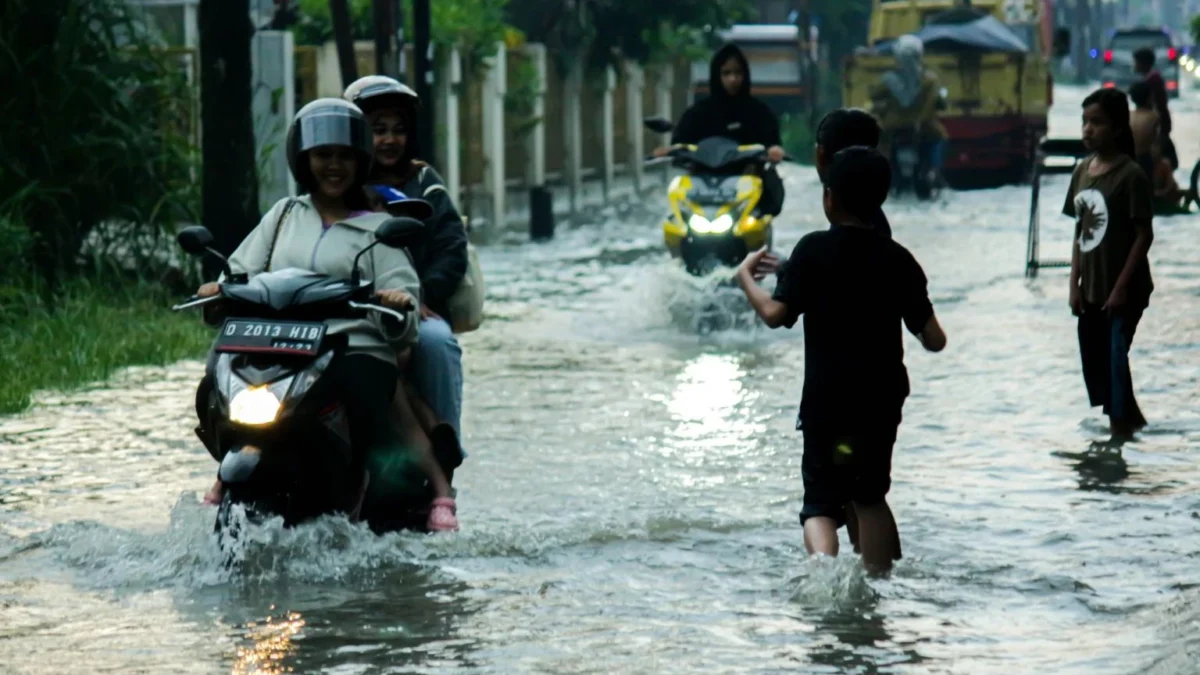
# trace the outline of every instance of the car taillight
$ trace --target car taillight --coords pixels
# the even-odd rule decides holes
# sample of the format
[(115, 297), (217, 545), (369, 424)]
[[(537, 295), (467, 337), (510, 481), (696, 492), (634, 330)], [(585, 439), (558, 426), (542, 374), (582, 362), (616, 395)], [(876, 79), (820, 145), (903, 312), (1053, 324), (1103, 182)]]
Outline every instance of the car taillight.
[(1166, 82), (1166, 88), (1173, 91), (1178, 89), (1179, 82), (1172, 80)]
[(1168, 49), (1168, 53), (1167, 57), (1169, 61), (1176, 61), (1178, 54), (1176, 48), (1172, 47)]
[(1112, 89), (1110, 88), (1115, 88), (1115, 82), (1104, 82), (1103, 84), (1103, 88)]
[(1113, 54), (1112, 50), (1106, 50), (1104, 53), (1104, 63), (1108, 64), (1112, 63), (1113, 58)]

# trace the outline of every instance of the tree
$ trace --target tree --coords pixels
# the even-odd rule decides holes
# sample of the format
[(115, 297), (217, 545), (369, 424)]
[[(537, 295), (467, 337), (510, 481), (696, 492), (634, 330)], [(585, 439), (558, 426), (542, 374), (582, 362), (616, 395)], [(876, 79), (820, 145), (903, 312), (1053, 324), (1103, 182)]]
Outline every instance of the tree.
[(526, 0), (509, 6), (508, 20), (532, 39), (564, 52), (582, 53), (589, 70), (599, 71), (622, 57), (644, 63), (669, 54), (679, 54), (679, 48), (711, 42), (714, 32), (751, 15), (751, 10), (746, 0), (676, 0), (672, 2), (647, 2), (643, 0)]
[(200, 63), (203, 149), (202, 188), (202, 221), (215, 235), (218, 250), (230, 254), (256, 225), (260, 217), (258, 202), (258, 182), (253, 121), (251, 79), (251, 41), (254, 30), (249, 17), (249, 0), (202, 0), (199, 7)]

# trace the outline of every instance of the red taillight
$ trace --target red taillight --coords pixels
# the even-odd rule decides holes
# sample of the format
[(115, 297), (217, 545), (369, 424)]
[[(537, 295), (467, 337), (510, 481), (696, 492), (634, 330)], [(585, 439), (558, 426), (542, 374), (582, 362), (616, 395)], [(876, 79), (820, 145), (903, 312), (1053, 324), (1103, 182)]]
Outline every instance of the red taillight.
[(1113, 54), (1112, 50), (1106, 50), (1104, 53), (1104, 63), (1108, 64), (1112, 63), (1113, 58)]
[(1178, 89), (1179, 83), (1176, 81), (1172, 80), (1166, 82), (1166, 88), (1173, 91)]
[(1175, 61), (1178, 55), (1176, 48), (1172, 47), (1168, 49), (1168, 55), (1167, 57), (1169, 61)]
[(1109, 88), (1107, 89), (1115, 88), (1115, 85), (1116, 86), (1114, 82), (1104, 82), (1103, 84), (1103, 88)]

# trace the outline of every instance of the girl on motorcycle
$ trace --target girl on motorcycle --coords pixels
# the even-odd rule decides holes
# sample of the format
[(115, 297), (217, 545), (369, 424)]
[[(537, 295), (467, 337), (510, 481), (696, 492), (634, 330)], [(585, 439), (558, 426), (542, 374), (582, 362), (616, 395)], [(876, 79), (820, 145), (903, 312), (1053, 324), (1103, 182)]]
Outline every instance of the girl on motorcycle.
[[(373, 241), (376, 228), (390, 216), (372, 212), (364, 186), (373, 159), (370, 130), (360, 109), (344, 101), (326, 98), (312, 102), (298, 112), (288, 131), (287, 152), (291, 173), (305, 194), (297, 199), (283, 199), (269, 211), (228, 260), (232, 270), (252, 276), (272, 269), (297, 268), (341, 278), (352, 276), (354, 256)], [(401, 454), (393, 420), (394, 409), (417, 462), (436, 494), (426, 524), (429, 530), (454, 530), (458, 525), (448, 482), (406, 398), (394, 397), (399, 377), (418, 339), (417, 315), (421, 292), (418, 277), (406, 251), (379, 246), (361, 260), (364, 273), (374, 279), (380, 303), (409, 316), (402, 326), (378, 317), (330, 322), (330, 332), (347, 334), (349, 347), (333, 375), (339, 386), (349, 421), (356, 466), (373, 468), (371, 475), (365, 473), (358, 505), (370, 482), (388, 482), (396, 477), (377, 475), (377, 467), (408, 463), (392, 461)], [(220, 502), (222, 486), (219, 479), (206, 496), (206, 501)], [(209, 296), (220, 292), (217, 283), (204, 284), (196, 295)]]
[(429, 405), (437, 421), (450, 425), (456, 434), (460, 432), (463, 386), (462, 350), (451, 328), (448, 303), (468, 272), (467, 230), (441, 178), (431, 166), (420, 160), (415, 135), (419, 98), (413, 90), (389, 76), (372, 75), (358, 79), (344, 91), (344, 98), (362, 109), (371, 126), (374, 143), (374, 163), (368, 182), (400, 189), (404, 194), (430, 202), (434, 213), (426, 219), (426, 242), (412, 251), (421, 286), (420, 324), (419, 335), (407, 373), (421, 398)]

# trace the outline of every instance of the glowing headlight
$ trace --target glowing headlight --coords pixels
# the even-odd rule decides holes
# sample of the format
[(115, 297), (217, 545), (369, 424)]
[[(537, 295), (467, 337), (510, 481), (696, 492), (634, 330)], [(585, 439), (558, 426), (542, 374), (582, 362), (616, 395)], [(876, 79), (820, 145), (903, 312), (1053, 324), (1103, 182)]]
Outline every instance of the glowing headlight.
[(266, 387), (251, 387), (240, 391), (232, 398), (230, 405), (229, 420), (235, 423), (253, 426), (260, 426), (270, 424), (275, 421), (279, 413), (281, 406), (278, 396)]
[(734, 222), (732, 216), (728, 214), (723, 214), (710, 221), (702, 216), (694, 213), (689, 220), (689, 225), (694, 232), (701, 234), (719, 234), (724, 233), (732, 229)]

